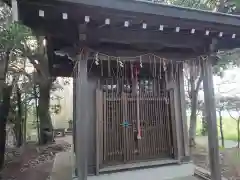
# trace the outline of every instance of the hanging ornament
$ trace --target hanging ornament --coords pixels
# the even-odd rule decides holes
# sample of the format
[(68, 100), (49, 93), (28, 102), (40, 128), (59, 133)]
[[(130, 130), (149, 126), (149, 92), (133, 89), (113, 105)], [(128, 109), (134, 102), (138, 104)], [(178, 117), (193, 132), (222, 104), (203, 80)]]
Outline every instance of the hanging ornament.
[(117, 64), (117, 77), (119, 77), (119, 66)]
[(140, 67), (143, 68), (142, 60), (142, 56), (140, 56)]
[(191, 67), (193, 70), (193, 78), (196, 79), (198, 72), (196, 70), (196, 63), (195, 58), (192, 62), (192, 67)]
[(202, 73), (201, 70), (201, 61), (198, 59), (197, 58), (198, 64), (198, 70), (200, 74)]
[(156, 56), (154, 54), (154, 66), (153, 73), (153, 77), (156, 77)]
[(171, 63), (171, 74), (173, 81), (175, 81), (174, 76), (174, 65), (172, 60), (170, 61)]
[(134, 70), (132, 62), (130, 62), (130, 66), (131, 74), (131, 79), (133, 82), (134, 78)]
[[(140, 106), (139, 97), (139, 93), (138, 93), (136, 88), (137, 100), (137, 127), (138, 131), (137, 138), (139, 141), (141, 138), (141, 131), (140, 116)], [(134, 75), (135, 81), (137, 84), (138, 80), (138, 76), (140, 72), (140, 64), (135, 64), (134, 69)]]
[[(153, 77), (152, 63), (151, 54), (148, 55), (149, 59), (149, 66), (150, 70), (149, 71)], [(149, 73), (149, 75), (150, 75), (150, 74)]]
[(163, 60), (163, 68), (165, 72), (167, 69), (166, 63), (164, 58)]
[(104, 73), (103, 60), (101, 58), (100, 62), (101, 66), (101, 75), (103, 78)]
[(165, 98), (165, 103), (168, 104), (169, 104), (169, 98), (165, 97), (164, 100)]
[(119, 60), (121, 58), (117, 58), (119, 59), (117, 60), (121, 68), (122, 67), (123, 69), (124, 65), (123, 62)]
[(111, 75), (111, 66), (110, 57), (108, 55), (108, 77), (112, 76)]
[(159, 70), (159, 74), (161, 80), (162, 78), (162, 59), (160, 57)]
[[(208, 56), (200, 56), (200, 61), (201, 59), (202, 64), (205, 64), (208, 59)], [(204, 68), (202, 66), (202, 71), (204, 76), (205, 76), (205, 72), (206, 73)]]
[(178, 76), (179, 70), (179, 64), (177, 62), (176, 64), (175, 68), (176, 66), (175, 71), (175, 78), (174, 79), (176, 80)]
[(98, 53), (96, 53), (95, 58), (95, 64), (98, 65), (99, 65), (99, 57)]

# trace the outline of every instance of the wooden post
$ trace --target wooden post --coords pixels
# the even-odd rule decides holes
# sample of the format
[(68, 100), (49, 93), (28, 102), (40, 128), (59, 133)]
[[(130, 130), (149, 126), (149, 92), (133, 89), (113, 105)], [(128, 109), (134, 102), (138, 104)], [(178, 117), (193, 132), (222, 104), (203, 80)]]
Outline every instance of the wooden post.
[[(76, 84), (77, 72), (74, 72), (73, 79), (73, 130), (72, 128), (73, 132), (72, 130), (73, 136), (73, 149), (75, 157), (76, 157)], [(77, 168), (75, 164), (74, 170), (75, 176), (79, 175), (77, 173)]]
[(103, 128), (104, 130), (103, 126), (104, 122), (103, 121), (103, 91), (99, 89), (97, 89), (96, 92), (96, 113), (97, 111), (96, 118), (96, 175), (99, 175), (100, 165), (102, 165), (103, 161)]
[(179, 67), (180, 68), (175, 70), (179, 71), (179, 83), (178, 81), (180, 92), (181, 109), (182, 127), (183, 131), (184, 145), (184, 152), (185, 158), (190, 156), (189, 147), (188, 132), (187, 123), (186, 106), (185, 94), (184, 85), (184, 80), (183, 65), (182, 65)]
[(87, 66), (87, 59), (88, 57), (84, 55), (86, 54), (81, 54), (78, 59), (77, 69), (76, 88), (76, 160), (78, 176), (78, 180), (87, 180), (88, 170), (88, 152), (87, 154), (88, 148), (88, 132), (89, 134), (88, 127), (89, 119), (88, 111), (92, 108), (88, 107), (88, 87)]
[(202, 62), (203, 78), (204, 95), (205, 105), (205, 110), (207, 123), (208, 137), (209, 154), (209, 158), (211, 174), (211, 179), (214, 180), (221, 180), (221, 173), (219, 160), (219, 156), (218, 135), (217, 128), (216, 109), (213, 82), (213, 73), (212, 60), (210, 56), (209, 59), (205, 60)]

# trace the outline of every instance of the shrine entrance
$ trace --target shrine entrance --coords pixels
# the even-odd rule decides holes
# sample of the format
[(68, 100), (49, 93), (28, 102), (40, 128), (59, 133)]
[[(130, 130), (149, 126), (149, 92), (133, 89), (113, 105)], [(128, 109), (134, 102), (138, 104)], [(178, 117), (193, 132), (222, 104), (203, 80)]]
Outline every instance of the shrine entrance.
[[(154, 75), (156, 76), (143, 76), (137, 75), (134, 71), (130, 70), (127, 75), (102, 78), (96, 91), (97, 120), (99, 145), (99, 167), (102, 168), (113, 165), (129, 163), (148, 160), (165, 159), (171, 159), (175, 158), (173, 140), (173, 109), (171, 109), (171, 101), (173, 101), (173, 89), (166, 89), (166, 81), (164, 76)], [(131, 69), (129, 66), (125, 69)]]

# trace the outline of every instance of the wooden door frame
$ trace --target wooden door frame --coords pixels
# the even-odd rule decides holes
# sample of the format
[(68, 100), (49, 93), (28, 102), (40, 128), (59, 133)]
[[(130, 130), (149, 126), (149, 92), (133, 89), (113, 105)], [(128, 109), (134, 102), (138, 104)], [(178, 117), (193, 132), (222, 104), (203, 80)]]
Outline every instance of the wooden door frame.
[[(104, 135), (104, 129), (107, 129), (102, 126), (106, 126), (106, 124), (104, 121), (104, 117), (106, 120), (106, 104), (105, 102), (107, 98), (106, 97), (106, 92), (105, 92), (101, 89), (97, 89), (96, 92), (96, 108), (97, 106), (96, 113), (96, 166), (96, 174), (98, 175), (102, 168), (106, 168), (104, 166), (104, 159), (107, 159), (103, 157), (106, 156), (107, 149), (103, 149), (107, 147), (103, 138), (107, 138), (107, 134)], [(169, 137), (171, 140), (171, 142), (175, 140), (176, 141), (173, 146), (174, 148), (172, 149), (177, 150), (177, 146), (176, 131), (176, 122), (174, 121), (175, 117), (174, 106), (175, 108), (174, 101), (174, 91), (173, 89), (170, 91), (168, 91), (169, 104), (167, 108), (169, 108), (169, 112), (168, 110), (169, 115), (167, 115), (168, 122), (171, 129), (169, 133)], [(123, 130), (123, 151), (122, 155), (123, 161), (122, 163), (124, 164), (128, 162), (128, 157), (130, 156), (130, 152), (128, 147), (129, 143), (128, 140), (129, 140), (127, 131), (128, 131), (125, 127)], [(127, 119), (127, 94), (123, 92), (121, 93), (120, 102), (122, 110), (122, 118), (121, 122), (124, 122), (125, 119)], [(178, 157), (178, 152), (174, 152), (174, 157)], [(172, 151), (171, 148), (170, 150), (169, 148), (169, 155)]]

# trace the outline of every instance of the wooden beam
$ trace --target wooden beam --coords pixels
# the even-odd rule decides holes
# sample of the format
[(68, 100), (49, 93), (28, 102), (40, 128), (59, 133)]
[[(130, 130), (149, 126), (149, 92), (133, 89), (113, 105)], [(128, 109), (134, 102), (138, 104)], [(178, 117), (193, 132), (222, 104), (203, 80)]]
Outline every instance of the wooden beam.
[(86, 43), (87, 39), (87, 25), (85, 24), (80, 24), (78, 28), (79, 34), (79, 41), (82, 43), (80, 44)]
[(88, 170), (87, 172), (88, 166), (88, 136), (89, 130), (88, 132), (89, 115), (89, 111), (88, 102), (88, 88), (87, 67), (87, 57), (81, 54), (78, 58), (77, 72), (76, 85), (76, 109), (76, 122), (76, 158), (78, 173), (78, 180), (86, 180), (87, 178)]
[[(97, 46), (89, 47), (93, 50), (91, 51), (97, 53), (97, 52), (102, 53), (107, 55), (112, 56), (122, 57), (122, 60), (125, 60), (124, 57), (134, 57), (146, 54), (151, 53), (162, 58), (164, 58), (177, 61), (182, 61), (183, 59), (185, 60), (192, 59), (204, 54), (203, 52), (197, 52), (189, 51), (183, 52), (185, 51), (176, 52), (170, 51), (172, 52), (158, 51), (149, 51), (145, 49), (141, 49), (133, 48), (131, 50), (131, 47), (124, 49), (116, 49), (113, 45), (112, 49), (111, 47), (102, 45), (101, 47), (99, 46), (95, 47)], [(148, 62), (149, 60), (149, 58), (145, 57), (143, 57), (142, 60), (144, 62)], [(107, 60), (107, 57), (101, 56), (102, 60)], [(126, 58), (126, 60), (130, 60), (132, 59)]]
[[(225, 34), (231, 33), (235, 33), (239, 31), (240, 22), (237, 16), (233, 16), (225, 14), (206, 12), (195, 10), (169, 6), (157, 4), (152, 4), (139, 2), (132, 0), (125, 0), (121, 1), (117, 0), (101, 0), (100, 2), (97, 0), (59, 0), (58, 3), (50, 1), (46, 2), (40, 2), (37, 0), (33, 0), (29, 1), (25, 1), (20, 3), (20, 14), (24, 14), (26, 18), (37, 18), (33, 17), (35, 10), (40, 8), (47, 12), (45, 17), (48, 19), (52, 19), (55, 17), (62, 19), (61, 13), (64, 12), (68, 14), (69, 19), (74, 20), (71, 22), (84, 22), (84, 16), (89, 16), (91, 20), (97, 20), (101, 19), (101, 22), (103, 22), (105, 18), (109, 18), (113, 21), (121, 21), (122, 25), (126, 19), (127, 20), (134, 23), (144, 21), (149, 25), (155, 25), (158, 29), (160, 24), (168, 26), (175, 29), (177, 24), (182, 29), (187, 29), (191, 30), (193, 27), (197, 31), (204, 31), (208, 28), (211, 32), (215, 31), (218, 32), (222, 32)], [(28, 14), (31, 13), (31, 16)]]
[(217, 126), (216, 109), (214, 92), (213, 81), (213, 69), (211, 57), (209, 57), (210, 59), (205, 60), (207, 61), (202, 62), (202, 68), (204, 75), (203, 81), (204, 93), (205, 108), (207, 124), (208, 136), (209, 157), (210, 166), (211, 174), (211, 179), (216, 180), (221, 180), (221, 172), (219, 160), (219, 152), (218, 137)]
[[(143, 2), (131, 0), (120, 0), (122, 1), (116, 0), (87, 0), (89, 1), (83, 0), (60, 0), (58, 1), (74, 3), (81, 5), (88, 5), (93, 7), (97, 7), (99, 10), (101, 12), (105, 10), (110, 9), (117, 11), (117, 10), (125, 12), (126, 15), (128, 12), (135, 13), (135, 15), (144, 14), (150, 16), (162, 16), (174, 18), (182, 20), (186, 20), (197, 21), (203, 22), (211, 24), (220, 24), (232, 26), (240, 26), (240, 21), (238, 17), (221, 13), (215, 13), (203, 11), (201, 11), (194, 9), (185, 8), (160, 4)], [(104, 10), (102, 9), (105, 8)]]
[[(145, 54), (151, 53), (157, 56), (168, 59), (177, 60), (186, 60), (198, 57), (198, 56), (203, 55), (205, 54), (204, 49), (195, 52), (191, 49), (165, 48), (158, 51), (154, 51), (153, 49), (150, 50), (135, 46), (131, 45), (115, 44), (102, 44), (96, 45), (88, 45), (88, 51), (91, 53), (102, 53), (106, 54), (110, 56), (127, 57), (133, 57)], [(73, 56), (72, 55), (77, 53), (78, 50), (82, 48), (84, 42), (80, 42), (77, 47), (69, 46), (64, 46), (60, 49), (56, 51), (58, 52), (62, 52), (66, 54), (65, 58), (61, 56), (55, 55), (54, 57), (54, 61), (57, 62), (64, 60), (64, 58), (67, 60), (67, 55)], [(53, 43), (57, 43), (57, 41)]]
[(183, 32), (176, 33), (176, 32), (167, 33), (163, 33), (159, 31), (153, 31), (141, 30), (139, 27), (139, 30), (134, 30), (126, 28), (116, 28), (110, 27), (96, 28), (91, 28), (89, 27), (87, 32), (88, 42), (92, 44), (107, 43), (116, 43), (126, 45), (133, 45), (141, 47), (145, 47), (146, 49), (153, 50), (159, 50), (165, 47), (178, 48), (189, 48), (194, 50), (194, 51), (200, 48), (205, 47), (207, 43), (211, 43), (211, 39), (206, 37), (190, 35)]

